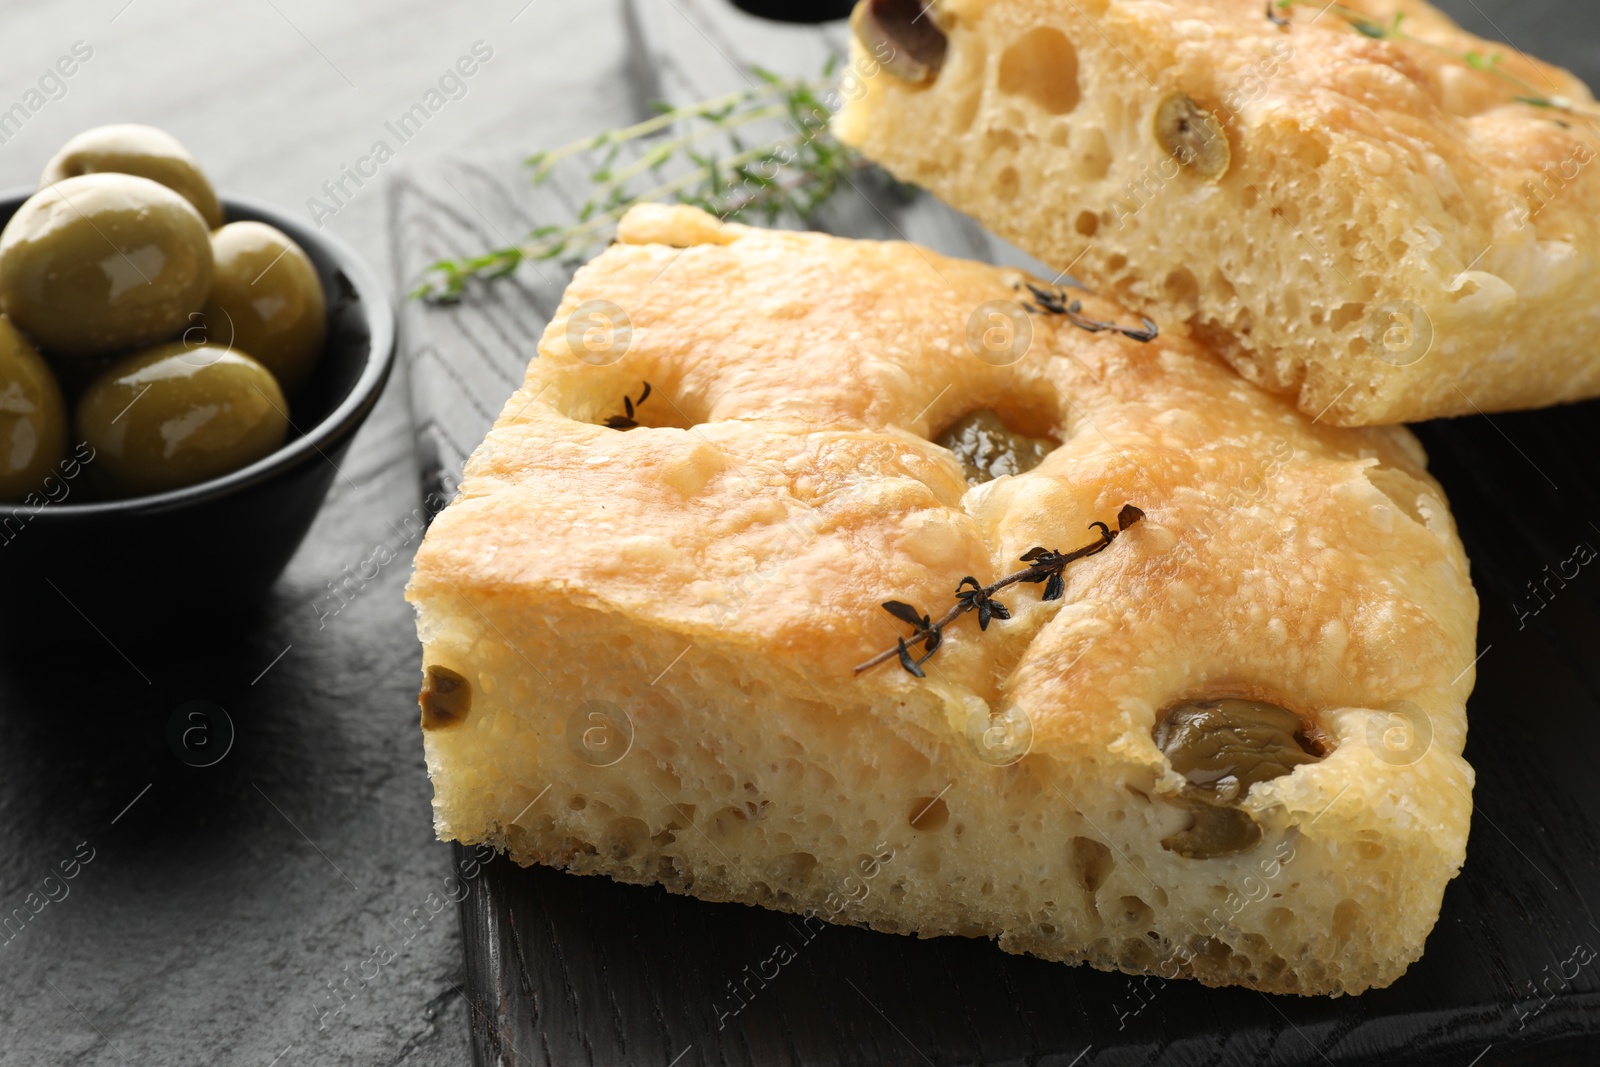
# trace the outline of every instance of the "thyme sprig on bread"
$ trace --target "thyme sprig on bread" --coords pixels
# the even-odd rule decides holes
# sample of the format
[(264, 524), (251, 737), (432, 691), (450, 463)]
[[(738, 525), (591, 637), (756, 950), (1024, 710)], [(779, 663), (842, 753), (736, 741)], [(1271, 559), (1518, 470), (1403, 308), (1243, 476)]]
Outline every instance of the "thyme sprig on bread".
[[(885, 601), (881, 606), (889, 614), (913, 627), (913, 633), (898, 639), (896, 646), (878, 654), (854, 668), (857, 674), (897, 657), (901, 667), (916, 678), (926, 677), (922, 667), (942, 645), (944, 629), (965, 613), (978, 612), (980, 629), (986, 631), (991, 621), (1011, 619), (1010, 609), (993, 597), (1001, 590), (1018, 583), (1045, 584), (1042, 601), (1059, 600), (1065, 593), (1064, 571), (1069, 564), (1105, 550), (1118, 535), (1144, 518), (1144, 511), (1131, 504), (1125, 504), (1118, 514), (1116, 531), (1101, 522), (1091, 523), (1089, 529), (1099, 529), (1099, 537), (1089, 544), (1068, 552), (1036, 546), (1020, 557), (1028, 566), (985, 587), (973, 576), (963, 577), (955, 592), (956, 604), (936, 621), (910, 604), (896, 600)], [(919, 658), (912, 651), (920, 644), (923, 651)]]
[(639, 423), (635, 419), (636, 407), (641, 406), (648, 400), (652, 392), (651, 382), (645, 381), (640, 395), (637, 401), (625, 394), (623, 400), (625, 411), (625, 415), (613, 415), (608, 417), (604, 424), (607, 428), (623, 431), (639, 427)]
[(1091, 333), (1110, 331), (1141, 343), (1147, 343), (1159, 337), (1159, 328), (1149, 317), (1141, 316), (1141, 327), (1129, 327), (1110, 322), (1091, 319), (1081, 314), (1082, 306), (1081, 301), (1067, 298), (1065, 290), (1054, 287), (1042, 286), (1030, 281), (1025, 284), (1037, 301), (1037, 305), (1025, 301), (1022, 306), (1033, 313), (1046, 313), (1064, 316), (1074, 325)]

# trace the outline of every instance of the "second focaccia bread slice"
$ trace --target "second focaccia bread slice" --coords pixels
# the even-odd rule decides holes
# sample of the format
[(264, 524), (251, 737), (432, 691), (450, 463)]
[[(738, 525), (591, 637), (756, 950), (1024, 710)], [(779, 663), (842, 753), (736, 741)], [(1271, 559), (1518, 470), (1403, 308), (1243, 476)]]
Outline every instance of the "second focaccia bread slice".
[(1592, 96), (1571, 74), (1467, 34), (1421, 0), (1307, 1), (1288, 9), (1254, 0), (936, 0), (922, 17), (918, 0), (868, 0), (857, 7), (859, 60), (837, 133), (900, 177), (926, 188), (1043, 260), (1210, 344), (1253, 382), (1294, 396), (1301, 411), (1341, 425), (1369, 425), (1544, 405), (1600, 395), (1594, 328), (1600, 297), (1600, 176)]
[[(1045, 958), (1298, 993), (1354, 992), (1391, 982), (1418, 955), (1465, 848), (1473, 773), (1461, 758), (1477, 604), (1445, 501), (1408, 432), (1317, 426), (1184, 341), (1139, 342), (1098, 323), (1143, 329), (1123, 308), (910, 246), (727, 226), (693, 209), (638, 208), (623, 219), (619, 242), (577, 274), (528, 371), (421, 546), (411, 587), (424, 653), (423, 727), (441, 837), (506, 848), (514, 859), (905, 933), (982, 935)], [(897, 600), (937, 617), (965, 593), (1025, 568), (1034, 548), (1072, 550), (1101, 540), (1095, 521), (1123, 533), (1052, 580), (999, 591), (985, 629), (974, 611), (951, 624), (919, 679), (896, 661), (854, 669), (912, 632), (880, 605)]]

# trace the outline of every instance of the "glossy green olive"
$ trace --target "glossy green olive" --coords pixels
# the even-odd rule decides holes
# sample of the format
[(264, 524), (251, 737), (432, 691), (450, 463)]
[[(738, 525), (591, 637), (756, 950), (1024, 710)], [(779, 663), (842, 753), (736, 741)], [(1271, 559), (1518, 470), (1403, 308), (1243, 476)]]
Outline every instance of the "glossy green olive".
[(282, 446), (288, 425), (287, 402), (274, 377), (259, 363), (245, 355), (216, 346), (172, 342), (137, 352), (116, 364), (86, 390), (76, 409), (76, 432), (95, 449), (100, 480), (109, 491), (126, 496), (170, 490), (218, 477), (264, 457)]
[(1016, 475), (1036, 468), (1056, 445), (1053, 440), (1026, 436), (1012, 431), (992, 409), (980, 409), (969, 414), (954, 424), (936, 439), (935, 443), (952, 451), (961, 462), (969, 485), (977, 485), (1004, 475)]
[(47, 365), (28, 341), (6, 320), (0, 317), (0, 501), (17, 502), (39, 489), (67, 452), (67, 415), (61, 392)]
[(28, 198), (0, 233), (0, 300), (8, 317), (50, 355), (81, 357), (152, 343), (179, 333), (205, 302), (213, 272), (209, 234), (198, 212), (176, 192), (148, 179), (110, 172), (66, 179)]
[(916, 0), (865, 0), (855, 6), (850, 21), (855, 35), (865, 49), (893, 76), (915, 85), (926, 85), (938, 76), (948, 49), (948, 37), (936, 23), (931, 7)]
[(135, 124), (119, 124), (94, 128), (76, 135), (62, 147), (45, 168), (39, 183), (42, 189), (65, 179), (87, 174), (112, 172), (134, 175), (155, 181), (177, 192), (193, 205), (211, 229), (223, 225), (223, 213), (215, 192), (192, 155), (171, 135), (155, 127)]
[(1261, 829), (1250, 814), (1238, 806), (1253, 785), (1291, 773), (1298, 766), (1318, 761), (1323, 755), (1304, 721), (1296, 714), (1279, 706), (1259, 701), (1229, 698), (1186, 702), (1164, 712), (1155, 726), (1152, 739), (1187, 782), (1180, 801), (1192, 815), (1191, 825), (1161, 840), (1163, 847), (1189, 858), (1207, 858), (1247, 851), (1262, 839)]
[(280, 230), (257, 221), (235, 222), (214, 231), (211, 236), (214, 266), (212, 292), (202, 311), (206, 341), (248, 354), (274, 373), (285, 392), (292, 393), (307, 379), (321, 352), (326, 330), (326, 302), (319, 275), (304, 251)]

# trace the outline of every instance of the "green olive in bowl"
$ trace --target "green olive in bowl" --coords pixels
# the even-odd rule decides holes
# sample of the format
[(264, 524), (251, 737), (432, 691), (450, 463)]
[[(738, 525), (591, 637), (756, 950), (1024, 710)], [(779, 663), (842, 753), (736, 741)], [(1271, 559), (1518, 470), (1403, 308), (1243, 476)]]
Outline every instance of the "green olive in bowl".
[(210, 229), (223, 225), (223, 213), (215, 191), (194, 158), (175, 137), (155, 127), (135, 124), (118, 124), (98, 127), (83, 132), (70, 139), (49, 162), (38, 184), (44, 188), (67, 179), (87, 174), (113, 172), (139, 176), (156, 182), (177, 192), (192, 204)]
[(326, 299), (317, 271), (302, 249), (282, 231), (260, 222), (242, 221), (223, 226), (211, 234), (214, 268), (212, 292), (202, 311), (206, 342), (249, 354), (273, 372), (286, 393), (293, 393), (309, 376), (320, 354), (326, 334)]
[(82, 357), (150, 344), (179, 333), (204, 303), (213, 277), (209, 232), (197, 211), (177, 193), (151, 180), (129, 175), (108, 173), (66, 179), (29, 197), (0, 233), (0, 298), (5, 314), (49, 354)]
[(203, 482), (251, 464), (283, 446), (288, 425), (287, 404), (279, 384), (266, 368), (246, 355), (216, 346), (174, 342), (143, 349), (118, 362), (87, 389), (76, 407), (77, 433), (96, 451), (96, 469), (102, 486), (116, 495), (131, 496), (160, 492)]
[(0, 317), (0, 501), (20, 501), (40, 487), (66, 453), (67, 415), (61, 391), (45, 362), (29, 342), (5, 319)]

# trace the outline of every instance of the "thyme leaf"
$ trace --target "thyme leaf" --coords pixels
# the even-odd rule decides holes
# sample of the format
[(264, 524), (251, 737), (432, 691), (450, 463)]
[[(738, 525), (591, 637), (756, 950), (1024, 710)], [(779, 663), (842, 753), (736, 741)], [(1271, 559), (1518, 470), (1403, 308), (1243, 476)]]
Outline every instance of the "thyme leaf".
[(929, 624), (927, 615), (920, 613), (914, 606), (898, 601), (893, 600), (882, 603), (883, 609), (898, 619), (914, 627), (927, 628)]
[(641, 405), (650, 397), (652, 386), (646, 380), (643, 384), (642, 392), (636, 402), (626, 394), (623, 399), (625, 415), (614, 415), (607, 418), (604, 425), (609, 428), (617, 430), (629, 430), (640, 425), (635, 419), (636, 405)]
[(901, 638), (898, 642), (898, 657), (902, 668), (916, 677), (924, 678), (925, 674), (921, 669), (919, 663), (912, 658), (907, 647), (905, 639)]
[(980, 630), (986, 631), (990, 620), (1007, 620), (1012, 617), (1008, 608), (1002, 603), (992, 598), (989, 593), (974, 576), (965, 576), (958, 585), (956, 597), (965, 610), (977, 610), (979, 620)]

